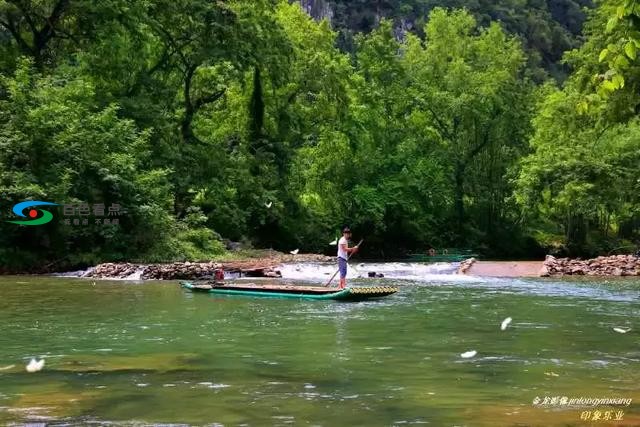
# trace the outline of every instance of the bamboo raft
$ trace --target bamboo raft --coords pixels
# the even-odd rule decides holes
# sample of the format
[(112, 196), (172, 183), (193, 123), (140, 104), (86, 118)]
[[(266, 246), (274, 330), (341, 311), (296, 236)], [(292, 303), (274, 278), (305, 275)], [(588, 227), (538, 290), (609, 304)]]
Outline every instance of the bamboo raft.
[(206, 283), (200, 284), (185, 281), (180, 283), (182, 288), (186, 289), (192, 292), (200, 292), (216, 294), (262, 297), (290, 298), (299, 299), (326, 300), (359, 301), (387, 296), (397, 292), (399, 288), (388, 286), (354, 287), (348, 287), (343, 289), (314, 286), (303, 286), (288, 284), (279, 285), (271, 284), (237, 283), (232, 284), (228, 283)]

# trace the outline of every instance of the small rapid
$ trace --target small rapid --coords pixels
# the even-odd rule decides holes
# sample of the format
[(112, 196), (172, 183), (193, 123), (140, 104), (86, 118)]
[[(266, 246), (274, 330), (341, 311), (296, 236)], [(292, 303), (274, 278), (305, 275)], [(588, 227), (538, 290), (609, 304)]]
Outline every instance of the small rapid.
[[(478, 282), (481, 278), (457, 274), (459, 263), (430, 263), (432, 264), (409, 262), (385, 262), (357, 263), (353, 262), (348, 265), (347, 279), (353, 279), (368, 278), (370, 273), (374, 273), (378, 276), (387, 279), (405, 280), (419, 282)], [(278, 267), (284, 279), (304, 281), (319, 281), (328, 280), (337, 270), (337, 264), (329, 263), (287, 263)]]
[[(474, 276), (466, 274), (458, 274), (459, 263), (374, 262), (353, 262), (349, 263), (347, 279), (357, 284), (370, 283), (378, 283), (426, 286), (455, 285), (459, 287), (483, 289), (484, 294), (538, 295), (556, 297), (585, 298), (595, 300), (624, 301), (636, 301), (640, 299), (640, 290), (633, 284), (623, 280), (591, 280), (587, 278), (562, 278), (546, 279), (531, 277), (502, 277)], [(337, 272), (337, 264), (332, 262), (288, 262), (274, 268), (281, 272), (283, 281), (316, 284), (325, 284)], [(145, 266), (136, 266), (121, 277), (110, 277), (101, 280), (137, 282), (141, 284)], [(94, 267), (84, 270), (54, 274), (59, 277), (100, 279), (91, 277)], [(226, 279), (232, 281), (244, 276), (236, 272), (225, 272)], [(250, 280), (275, 280), (270, 278), (251, 277)], [(337, 275), (332, 283), (337, 284), (338, 280)]]
[[(349, 264), (347, 279), (353, 279), (368, 278), (370, 273), (374, 273), (376, 277), (380, 278), (421, 282), (478, 282), (481, 278), (456, 274), (460, 263), (430, 263), (432, 264), (409, 262), (375, 262), (359, 263), (353, 262)], [(317, 262), (292, 262), (279, 265), (276, 269), (281, 272), (283, 279), (295, 281), (320, 282), (328, 280), (337, 270), (337, 263)], [(108, 280), (140, 281), (147, 266), (141, 265), (122, 277), (109, 277)], [(91, 277), (95, 267), (91, 267), (87, 269), (61, 273), (55, 273), (51, 276), (75, 278)], [(232, 280), (243, 276), (237, 271), (225, 271), (226, 278)]]
[(84, 270), (78, 270), (66, 272), (52, 273), (50, 275), (55, 277), (70, 278), (77, 277), (75, 278), (85, 277), (89, 276), (95, 269), (95, 267), (90, 267)]

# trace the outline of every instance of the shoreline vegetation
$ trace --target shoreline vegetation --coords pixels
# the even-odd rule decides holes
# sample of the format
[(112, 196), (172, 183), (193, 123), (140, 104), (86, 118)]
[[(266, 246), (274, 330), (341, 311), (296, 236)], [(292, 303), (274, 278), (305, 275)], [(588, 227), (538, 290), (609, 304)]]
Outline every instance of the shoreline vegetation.
[[(590, 257), (637, 246), (640, 241), (639, 143), (640, 135), (637, 53), (640, 40), (624, 40), (637, 23), (618, 13), (616, 1), (563, 0), (511, 8), (485, 1), (475, 5), (446, 1), (394, 0), (386, 11), (365, 2), (329, 2), (335, 13), (313, 14), (299, 1), (116, 1), (78, 2), (48, 0), (37, 2), (0, 1), (0, 270), (42, 272), (133, 260), (145, 263), (215, 259), (226, 256), (223, 240), (245, 241), (253, 247), (321, 253), (347, 223), (357, 236), (367, 236), (367, 252), (378, 257), (432, 247), (468, 248), (488, 259), (543, 259), (545, 254)], [(13, 212), (24, 201), (56, 203), (29, 211)]]

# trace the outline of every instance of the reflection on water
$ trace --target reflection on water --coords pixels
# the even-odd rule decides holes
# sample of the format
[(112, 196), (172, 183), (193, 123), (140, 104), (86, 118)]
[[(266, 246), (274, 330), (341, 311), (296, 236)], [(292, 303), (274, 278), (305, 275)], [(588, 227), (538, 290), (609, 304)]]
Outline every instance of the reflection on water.
[[(608, 408), (624, 411), (625, 425), (640, 425), (639, 346), (640, 283), (632, 281), (581, 281), (489, 279), (460, 281), (449, 276), (448, 280), (392, 281), (401, 287), (399, 294), (378, 301), (353, 303), (224, 297), (183, 292), (175, 282), (128, 283), (77, 279), (0, 277), (0, 319), (4, 328), (0, 340), (0, 423), (18, 422), (97, 423), (168, 423), (245, 425), (417, 425), (581, 425), (582, 408), (532, 405), (535, 397), (618, 397), (634, 399), (630, 407)], [(24, 366), (35, 356), (47, 359), (43, 372), (26, 374)], [(357, 279), (355, 283), (391, 283), (386, 279)], [(505, 332), (500, 330), (500, 324), (507, 315), (514, 319)], [(472, 359), (460, 359), (461, 352), (478, 351)], [(628, 334), (615, 333), (612, 327), (632, 328)]]

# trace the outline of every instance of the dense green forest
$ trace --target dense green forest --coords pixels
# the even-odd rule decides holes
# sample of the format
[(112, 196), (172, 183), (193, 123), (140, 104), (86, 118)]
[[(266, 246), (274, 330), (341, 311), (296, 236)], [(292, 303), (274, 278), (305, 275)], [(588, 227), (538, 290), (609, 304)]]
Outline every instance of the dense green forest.
[[(538, 257), (547, 252), (586, 256), (635, 246), (640, 225), (640, 124), (638, 116), (640, 70), (635, 59), (640, 43), (640, 19), (629, 2), (606, 0), (589, 10), (590, 3), (570, 0), (473, 2), (423, 0), (294, 2), (262, 0), (156, 0), (148, 2), (125, 0), (0, 0), (0, 264), (7, 268), (66, 268), (110, 260), (166, 261), (207, 259), (224, 253), (224, 238), (280, 250), (327, 251), (340, 225), (351, 224), (355, 235), (367, 238), (365, 255), (378, 256), (431, 247), (470, 247), (489, 257)], [(15, 225), (11, 206), (26, 199), (59, 203), (54, 221), (38, 226)], [(117, 222), (104, 220), (95, 209), (122, 206)]]

